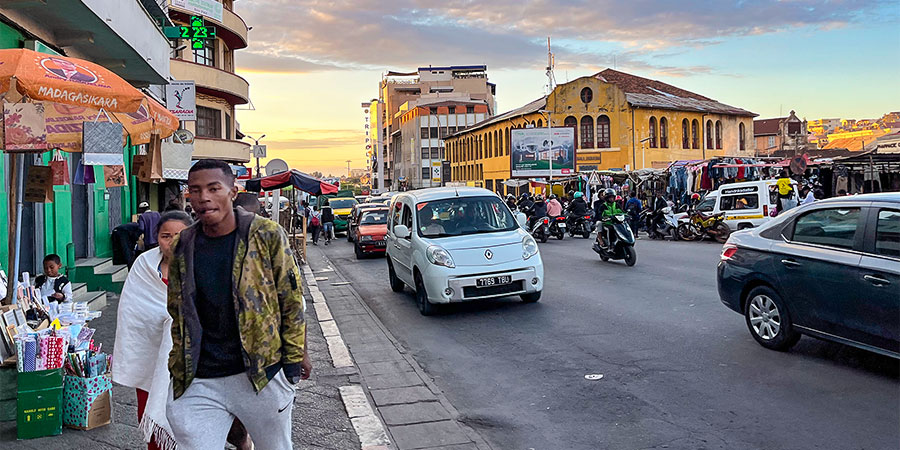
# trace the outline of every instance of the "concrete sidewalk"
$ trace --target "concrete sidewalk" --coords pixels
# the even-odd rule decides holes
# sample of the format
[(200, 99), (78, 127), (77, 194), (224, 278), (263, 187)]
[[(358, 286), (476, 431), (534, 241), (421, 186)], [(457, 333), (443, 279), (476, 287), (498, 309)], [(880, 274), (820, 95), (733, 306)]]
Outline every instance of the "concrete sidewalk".
[[(413, 449), (482, 450), (491, 448), (476, 432), (456, 420), (458, 413), (413, 359), (391, 335), (343, 276), (331, 264), (321, 247), (311, 245), (308, 249), (309, 265), (305, 267), (306, 285), (310, 287), (313, 305), (320, 319), (331, 317), (332, 321), (324, 320), (322, 326), (333, 358), (338, 366), (352, 367), (358, 370), (358, 380), (364, 392), (377, 411), (377, 416), (385, 426), (391, 445), (400, 450)], [(357, 427), (357, 432), (362, 439), (362, 446), (366, 448), (366, 431)]]
[[(308, 316), (308, 347), (314, 368), (313, 373), (309, 380), (301, 382), (296, 395), (293, 413), (293, 444), (295, 449), (337, 450), (360, 449), (360, 443), (343, 403), (340, 388), (350, 385), (356, 370), (336, 369), (333, 365), (325, 339), (313, 308), (308, 286), (304, 286)], [(116, 385), (113, 389), (113, 422), (109, 425), (88, 431), (82, 431), (63, 428), (63, 435), (16, 442), (16, 421), (0, 422), (0, 448), (7, 450), (83, 449), (98, 450), (123, 449), (132, 450), (146, 448), (137, 429), (136, 397), (135, 390)], [(103, 311), (102, 317), (91, 322), (90, 326), (96, 329), (95, 339), (103, 344), (103, 349), (111, 353), (115, 340), (116, 316), (118, 297), (110, 296), (108, 305)]]

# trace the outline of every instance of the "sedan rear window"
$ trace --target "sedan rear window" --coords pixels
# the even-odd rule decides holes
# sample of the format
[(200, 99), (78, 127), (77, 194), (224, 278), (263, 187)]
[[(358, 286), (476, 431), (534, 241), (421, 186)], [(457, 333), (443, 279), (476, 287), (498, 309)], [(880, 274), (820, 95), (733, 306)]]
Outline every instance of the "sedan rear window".
[(880, 255), (896, 257), (900, 257), (900, 211), (884, 209), (878, 212), (878, 218), (876, 228), (876, 234), (875, 253)]
[(854, 245), (854, 239), (857, 229), (860, 212), (859, 208), (835, 208), (814, 211), (801, 216), (796, 220), (792, 241), (845, 249), (852, 249)]

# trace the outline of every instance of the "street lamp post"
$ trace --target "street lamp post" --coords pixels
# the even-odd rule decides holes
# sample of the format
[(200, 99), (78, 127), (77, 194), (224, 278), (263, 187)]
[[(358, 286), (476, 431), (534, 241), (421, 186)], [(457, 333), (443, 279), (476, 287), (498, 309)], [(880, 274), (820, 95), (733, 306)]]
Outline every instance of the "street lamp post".
[(258, 138), (253, 138), (252, 136), (246, 135), (247, 138), (254, 140), (255, 144), (254, 148), (254, 152), (256, 159), (256, 169), (257, 177), (261, 177), (260, 170), (260, 158), (257, 152), (257, 148), (259, 145), (259, 141), (266, 137), (266, 134), (264, 134)]
[(642, 146), (642, 164), (641, 168), (645, 168), (646, 167), (645, 158), (645, 151), (646, 153), (645, 147), (645, 143), (651, 139), (652, 138), (649, 137), (642, 139), (638, 142), (640, 142)]

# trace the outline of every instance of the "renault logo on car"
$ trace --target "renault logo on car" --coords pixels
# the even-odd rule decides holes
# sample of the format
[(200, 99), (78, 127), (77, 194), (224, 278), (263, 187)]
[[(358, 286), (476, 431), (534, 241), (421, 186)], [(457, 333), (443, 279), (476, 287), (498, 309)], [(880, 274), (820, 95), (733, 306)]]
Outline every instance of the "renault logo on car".
[(489, 249), (487, 249), (484, 254), (485, 258), (489, 260), (491, 260), (493, 256), (493, 252)]

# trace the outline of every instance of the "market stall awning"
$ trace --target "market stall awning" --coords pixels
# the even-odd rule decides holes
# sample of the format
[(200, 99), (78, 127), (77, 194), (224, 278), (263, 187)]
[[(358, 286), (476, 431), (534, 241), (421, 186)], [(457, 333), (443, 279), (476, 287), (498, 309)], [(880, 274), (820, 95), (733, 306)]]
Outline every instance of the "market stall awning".
[(256, 192), (281, 189), (290, 186), (313, 195), (332, 194), (338, 192), (338, 187), (318, 179), (294, 169), (292, 170), (260, 178), (251, 179), (246, 181), (246, 190)]
[(31, 99), (97, 109), (102, 108), (110, 112), (129, 113), (137, 111), (145, 98), (144, 94), (117, 75), (100, 65), (79, 59), (41, 53), (26, 49), (1, 49), (0, 54), (0, 94), (5, 94), (9, 89), (11, 80), (15, 76), (17, 92)]

